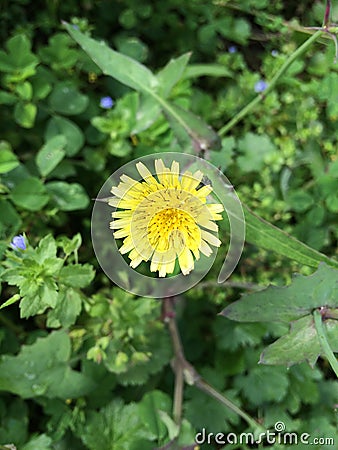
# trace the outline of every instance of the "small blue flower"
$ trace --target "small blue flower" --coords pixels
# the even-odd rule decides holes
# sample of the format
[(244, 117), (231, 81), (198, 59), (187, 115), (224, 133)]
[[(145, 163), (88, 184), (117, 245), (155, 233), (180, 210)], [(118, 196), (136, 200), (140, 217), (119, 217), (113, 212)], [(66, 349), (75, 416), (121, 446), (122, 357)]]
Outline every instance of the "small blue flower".
[(228, 52), (231, 54), (233, 54), (237, 52), (237, 47), (234, 45), (233, 45), (228, 48)]
[(271, 51), (271, 54), (273, 57), (277, 57), (279, 53), (278, 52), (278, 51), (274, 49), (274, 50)]
[(259, 80), (259, 81), (255, 83), (254, 90), (256, 93), (260, 93), (265, 91), (267, 89), (268, 85), (268, 83), (263, 80)]
[(14, 237), (10, 245), (14, 250), (17, 249), (26, 250), (26, 246), (25, 239), (23, 235), (19, 235)]
[(102, 97), (100, 101), (100, 106), (105, 109), (111, 109), (113, 107), (114, 103), (113, 99), (109, 96), (105, 96), (107, 97)]

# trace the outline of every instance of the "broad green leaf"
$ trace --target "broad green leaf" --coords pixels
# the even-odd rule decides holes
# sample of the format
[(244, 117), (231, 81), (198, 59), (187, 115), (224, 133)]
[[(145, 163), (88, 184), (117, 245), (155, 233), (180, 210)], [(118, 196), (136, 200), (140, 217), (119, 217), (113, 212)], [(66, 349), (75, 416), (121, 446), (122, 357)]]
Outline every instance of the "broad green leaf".
[(64, 24), (64, 25), (69, 33), (80, 45), (84, 50), (102, 70), (105, 75), (108, 75), (116, 79), (122, 83), (138, 91), (144, 91), (147, 89), (153, 89), (157, 84), (157, 79), (148, 68), (131, 58), (115, 51), (111, 49), (103, 42), (99, 42), (87, 36), (74, 28), (69, 24)]
[(172, 402), (168, 395), (158, 390), (154, 390), (145, 394), (141, 401), (138, 405), (139, 411), (139, 415), (142, 421), (147, 428), (154, 436), (157, 440), (162, 439), (165, 437), (167, 430), (159, 415), (159, 411), (164, 411), (170, 414), (171, 408), (171, 404)]
[(255, 214), (244, 204), (242, 204), (245, 216), (246, 224), (246, 237), (247, 241), (257, 246), (257, 247), (272, 251), (305, 265), (317, 268), (320, 262), (324, 262), (329, 265), (338, 268), (338, 261), (329, 258), (325, 255), (315, 250), (266, 221)]
[(16, 122), (21, 126), (25, 128), (32, 128), (34, 125), (35, 119), (37, 112), (37, 108), (35, 104), (22, 102), (21, 101), (16, 104), (16, 105), (14, 109), (14, 117)]
[(158, 118), (161, 111), (161, 107), (157, 100), (155, 100), (152, 96), (148, 95), (142, 95), (140, 100), (140, 104), (137, 113), (136, 118), (136, 122), (132, 130), (131, 129), (131, 134), (137, 134), (149, 128)]
[(307, 315), (314, 309), (323, 306), (331, 308), (338, 308), (338, 270), (321, 264), (316, 272), (309, 276), (305, 276), (299, 275), (293, 279), (291, 285), (284, 287), (279, 287), (271, 286), (264, 290), (256, 293), (246, 295), (236, 302), (232, 303), (223, 310), (221, 314), (230, 319), (245, 322), (262, 322), (266, 321), (270, 322), (289, 322)]
[(61, 161), (64, 157), (66, 153), (65, 149), (67, 140), (65, 136), (61, 135), (58, 135), (48, 140), (46, 144), (40, 149), (36, 157), (36, 162), (39, 170), (42, 176), (48, 175)]
[(60, 210), (67, 211), (71, 211), (75, 210), (84, 209), (88, 206), (89, 202), (88, 196), (81, 185), (77, 183), (70, 183), (59, 181), (51, 182), (46, 184), (46, 188), (52, 198)]
[(80, 114), (86, 110), (89, 101), (87, 96), (80, 93), (72, 84), (68, 83), (58, 83), (52, 92), (49, 97), (49, 103), (51, 108), (56, 112), (67, 115), (76, 115)]
[(41, 396), (45, 396), (49, 398), (60, 398), (65, 400), (69, 398), (74, 398), (82, 396), (90, 391), (94, 387), (94, 383), (88, 378), (81, 373), (71, 369), (68, 363), (71, 352), (71, 346), (69, 336), (63, 331), (55, 331), (46, 337), (38, 338), (33, 345), (23, 345), (20, 352), (17, 356), (7, 355), (3, 356), (0, 363), (0, 382), (1, 390), (13, 393), (24, 398), (32, 398)]
[(165, 98), (167, 97), (175, 84), (181, 79), (189, 60), (191, 56), (191, 52), (184, 54), (179, 57), (175, 59), (171, 59), (164, 68), (159, 71), (157, 75), (157, 79), (159, 84), (159, 93)]
[(95, 273), (91, 265), (87, 264), (82, 265), (78, 264), (66, 266), (61, 269), (60, 276), (60, 283), (64, 283), (66, 285), (77, 288), (84, 288), (90, 284), (94, 277)]
[[(260, 363), (264, 364), (279, 365), (285, 365), (290, 366), (306, 360), (313, 367), (322, 351), (315, 327), (312, 314), (292, 322), (290, 331), (287, 335), (283, 336), (265, 349), (262, 353), (260, 359)], [(334, 352), (338, 352), (338, 320), (325, 320), (326, 333), (329, 343)]]
[(20, 318), (27, 318), (38, 314), (42, 314), (48, 307), (54, 308), (56, 306), (58, 298), (58, 293), (56, 289), (52, 282), (46, 278), (44, 280), (40, 280), (44, 283), (36, 289), (34, 293), (32, 291), (32, 295), (28, 294), (23, 297), (20, 303)]
[(224, 77), (231, 77), (234, 75), (225, 66), (218, 64), (191, 64), (185, 69), (183, 77), (186, 78), (195, 78), (203, 76)]
[(17, 102), (17, 97), (15, 94), (1, 90), (0, 91), (0, 104), (5, 105), (11, 105)]
[(37, 211), (44, 207), (49, 200), (49, 196), (43, 184), (38, 178), (34, 177), (30, 177), (25, 179), (15, 186), (10, 194), (10, 197), (15, 204), (16, 205), (28, 210), (33, 211)]
[(51, 234), (48, 234), (48, 235), (42, 238), (39, 243), (38, 247), (35, 252), (35, 260), (40, 264), (44, 263), (47, 259), (55, 259), (56, 257), (56, 244), (55, 240)]
[(45, 139), (48, 140), (55, 136), (59, 135), (63, 135), (66, 139), (65, 151), (68, 156), (73, 156), (83, 147), (84, 141), (84, 136), (80, 128), (73, 122), (68, 119), (58, 116), (53, 116), (48, 123), (45, 134)]
[(136, 90), (149, 95), (154, 98), (168, 118), (175, 133), (186, 148), (188, 144), (192, 152), (210, 148), (216, 150), (220, 148), (220, 140), (218, 136), (203, 120), (191, 113), (171, 104), (156, 92), (158, 85), (157, 79), (147, 68), (136, 61), (109, 48), (106, 44), (94, 40), (83, 34), (68, 24), (65, 24), (67, 30), (70, 34), (81, 46), (84, 50), (102, 70), (106, 74), (116, 79), (122, 83)]
[(19, 165), (19, 162), (17, 157), (12, 151), (9, 144), (5, 141), (1, 141), (0, 144), (0, 174), (3, 173), (9, 172)]

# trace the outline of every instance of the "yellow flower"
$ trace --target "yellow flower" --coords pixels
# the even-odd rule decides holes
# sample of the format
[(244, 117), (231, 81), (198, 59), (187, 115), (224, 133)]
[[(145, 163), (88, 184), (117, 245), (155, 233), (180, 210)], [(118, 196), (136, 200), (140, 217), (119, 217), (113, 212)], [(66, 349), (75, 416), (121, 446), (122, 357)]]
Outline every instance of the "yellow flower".
[(165, 166), (162, 159), (155, 160), (156, 179), (141, 162), (136, 163), (136, 167), (143, 180), (139, 182), (125, 175), (121, 176), (119, 185), (111, 189), (113, 196), (108, 203), (118, 209), (112, 213), (113, 220), (110, 224), (110, 228), (116, 230), (113, 235), (117, 239), (123, 239), (123, 244), (119, 250), (121, 254), (129, 253), (130, 266), (135, 268), (143, 261), (151, 261), (150, 270), (159, 273), (160, 278), (173, 273), (177, 257), (183, 275), (189, 274), (194, 267), (194, 259), (200, 259), (200, 252), (207, 256), (211, 256), (212, 250), (209, 245), (220, 247), (221, 241), (211, 232), (218, 232), (218, 227), (214, 221), (223, 219), (221, 213), (224, 209), (222, 205), (217, 203), (207, 203), (213, 188), (209, 185), (200, 186), (203, 174), (200, 170), (193, 173), (186, 171), (180, 176), (178, 163), (173, 161), (170, 169)]

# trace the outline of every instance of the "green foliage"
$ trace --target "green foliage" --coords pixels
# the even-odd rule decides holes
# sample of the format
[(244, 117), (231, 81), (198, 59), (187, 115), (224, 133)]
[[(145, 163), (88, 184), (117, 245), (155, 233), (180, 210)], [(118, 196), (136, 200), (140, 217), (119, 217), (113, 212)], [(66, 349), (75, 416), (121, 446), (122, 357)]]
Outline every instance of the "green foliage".
[[(337, 123), (338, 72), (334, 60), (334, 45), (325, 34), (292, 64), (267, 96), (263, 91), (253, 110), (221, 137), (216, 133), (256, 97), (255, 84), (262, 79), (268, 83), (310, 33), (301, 26), (321, 26), (325, 7), (324, 2), (269, 2), (265, 0), (194, 2), (135, 0), (87, 2), (47, 2), (44, 8), (28, 0), (14, 0), (2, 8), (0, 63), (0, 322), (0, 448), (24, 450), (71, 449), (113, 450), (167, 448), (174, 439), (178, 448), (193, 450), (195, 434), (203, 428), (208, 432), (241, 433), (249, 430), (237, 414), (194, 386), (187, 386), (184, 391), (181, 428), (175, 422), (173, 412), (174, 377), (173, 351), (159, 299), (138, 298), (112, 285), (99, 268), (90, 243), (90, 198), (95, 198), (102, 184), (118, 168), (136, 157), (168, 151), (196, 154), (212, 162), (231, 179), (244, 206), (247, 245), (229, 284), (219, 286), (216, 282), (224, 254), (220, 251), (206, 280), (176, 299), (176, 315), (186, 357), (209, 384), (272, 431), (276, 422), (283, 421), (288, 431), (335, 438), (337, 422), (338, 387), (317, 336), (312, 311), (320, 311), (328, 343), (337, 353), (337, 222), (338, 200)], [(14, 248), (9, 244), (18, 233), (23, 235), (26, 248)], [(223, 222), (219, 234), (226, 241), (229, 230)], [(332, 22), (337, 22), (337, 4), (332, 0)], [(111, 97), (111, 108), (101, 104), (102, 97)], [(238, 291), (248, 291), (238, 300)], [(323, 444), (312, 448), (333, 448)]]

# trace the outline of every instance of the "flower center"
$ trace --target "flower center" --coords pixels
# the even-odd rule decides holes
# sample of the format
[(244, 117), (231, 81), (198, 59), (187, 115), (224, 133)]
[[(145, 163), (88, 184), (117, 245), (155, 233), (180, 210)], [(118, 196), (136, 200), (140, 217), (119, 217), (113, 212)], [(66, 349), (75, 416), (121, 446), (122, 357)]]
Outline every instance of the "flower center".
[(193, 251), (199, 247), (201, 236), (200, 230), (192, 216), (190, 214), (183, 210), (175, 208), (166, 208), (156, 213), (149, 222), (148, 227), (148, 236), (150, 245), (158, 251), (167, 251), (171, 246), (179, 253), (186, 244)]

